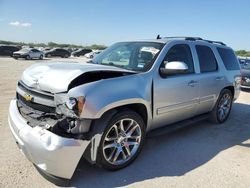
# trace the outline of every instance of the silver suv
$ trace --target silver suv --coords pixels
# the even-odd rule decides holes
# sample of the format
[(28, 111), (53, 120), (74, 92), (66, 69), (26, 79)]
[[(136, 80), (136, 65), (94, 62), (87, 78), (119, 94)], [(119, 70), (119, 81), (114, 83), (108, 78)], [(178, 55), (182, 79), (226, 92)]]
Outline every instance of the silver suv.
[(146, 134), (150, 131), (176, 126), (178, 122), (185, 122), (192, 117), (192, 122), (201, 117), (207, 117), (215, 123), (222, 123), (226, 121), (230, 113), (233, 101), (238, 97), (240, 90), (240, 73), (238, 61), (232, 49), (221, 42), (204, 40), (200, 38), (185, 37), (183, 38), (160, 38), (153, 40), (148, 40), (117, 43), (108, 48), (90, 62), (85, 64), (71, 63), (49, 63), (35, 64), (24, 71), (21, 79), (18, 83), (16, 97), (11, 101), (9, 109), (9, 122), (10, 128), (19, 147), (29, 160), (34, 163), (38, 170), (49, 177), (69, 179), (71, 178), (82, 156), (92, 163), (110, 170), (116, 170), (127, 166), (137, 157), (143, 146)]

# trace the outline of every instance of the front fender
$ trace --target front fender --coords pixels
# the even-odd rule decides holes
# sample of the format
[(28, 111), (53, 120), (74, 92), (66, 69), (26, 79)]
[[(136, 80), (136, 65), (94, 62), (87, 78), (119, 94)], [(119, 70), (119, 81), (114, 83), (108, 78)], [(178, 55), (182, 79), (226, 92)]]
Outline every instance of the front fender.
[(98, 119), (107, 111), (114, 108), (125, 105), (132, 104), (137, 104), (135, 103), (143, 104), (146, 108), (149, 114), (151, 114), (151, 101), (152, 95), (151, 97), (152, 91), (151, 93), (152, 85), (152, 79), (150, 75), (145, 73), (139, 73), (141, 74), (136, 74), (119, 77), (109, 79), (101, 80), (94, 82), (85, 84), (74, 88), (69, 91), (67, 95), (74, 97), (84, 96), (86, 100), (85, 99), (85, 104), (80, 118), (93, 119)]

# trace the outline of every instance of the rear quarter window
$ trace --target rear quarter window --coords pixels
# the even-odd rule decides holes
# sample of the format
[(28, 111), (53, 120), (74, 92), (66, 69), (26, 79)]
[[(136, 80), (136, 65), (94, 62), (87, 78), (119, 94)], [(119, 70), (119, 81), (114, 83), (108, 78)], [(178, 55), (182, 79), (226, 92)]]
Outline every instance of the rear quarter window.
[(222, 60), (227, 70), (238, 70), (240, 69), (238, 60), (237, 59), (233, 51), (234, 50), (223, 48), (217, 48), (217, 49)]

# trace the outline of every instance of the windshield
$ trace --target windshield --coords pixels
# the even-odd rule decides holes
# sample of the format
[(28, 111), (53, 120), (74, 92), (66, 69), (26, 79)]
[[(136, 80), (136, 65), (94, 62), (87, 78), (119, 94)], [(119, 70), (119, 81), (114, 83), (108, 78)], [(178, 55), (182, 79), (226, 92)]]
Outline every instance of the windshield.
[(93, 63), (112, 66), (120, 67), (126, 69), (135, 71), (144, 72), (148, 70), (152, 67), (154, 61), (158, 55), (164, 44), (153, 42), (120, 42), (122, 43), (117, 43), (108, 48), (101, 53), (92, 60)]

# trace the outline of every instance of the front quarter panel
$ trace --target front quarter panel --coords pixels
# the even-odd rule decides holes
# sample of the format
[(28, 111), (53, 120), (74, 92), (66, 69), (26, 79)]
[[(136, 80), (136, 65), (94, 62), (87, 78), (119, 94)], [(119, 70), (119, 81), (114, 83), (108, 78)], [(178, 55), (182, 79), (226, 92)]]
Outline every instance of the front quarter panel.
[(129, 104), (133, 104), (137, 103), (144, 104), (146, 108), (149, 116), (151, 113), (151, 93), (152, 79), (150, 74), (144, 73), (139, 73), (141, 74), (136, 74), (109, 79), (106, 79), (86, 84), (76, 87), (72, 89), (68, 92), (69, 97), (74, 97), (85, 96), (85, 103), (84, 108), (81, 115), (81, 118), (93, 119), (97, 119), (101, 117), (105, 112), (116, 107), (125, 105)]

